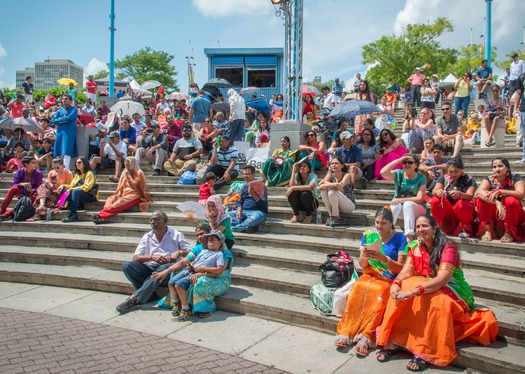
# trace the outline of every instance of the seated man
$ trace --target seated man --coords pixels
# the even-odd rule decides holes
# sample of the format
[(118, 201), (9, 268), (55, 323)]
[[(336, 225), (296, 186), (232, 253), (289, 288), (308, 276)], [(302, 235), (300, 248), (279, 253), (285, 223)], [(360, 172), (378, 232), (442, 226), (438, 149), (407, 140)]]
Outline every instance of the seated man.
[(96, 135), (90, 135), (89, 150), (89, 158), (90, 160), (93, 155), (98, 155), (100, 154), (101, 144), (101, 139), (105, 139), (107, 132), (107, 130), (104, 125), (100, 122), (96, 124), (98, 131)]
[(418, 170), (426, 176), (427, 180), (427, 193), (432, 193), (434, 187), (439, 177), (443, 176), (443, 172), (447, 170), (447, 164), (448, 160), (443, 157), (444, 153), (444, 149), (442, 145), (437, 144), (432, 147), (432, 154), (433, 158), (429, 159), (424, 162), (419, 166)]
[(487, 87), (491, 84), (492, 80), (492, 69), (488, 65), (488, 60), (484, 59), (481, 63), (481, 68), (477, 71), (476, 76), (478, 80), (477, 83), (477, 87), (479, 94), (479, 99), (485, 99), (488, 97), (485, 93)]
[[(52, 161), (53, 157), (54, 151), (51, 140), (49, 139), (45, 139), (41, 141), (37, 139), (35, 142), (34, 150), (35, 152), (35, 157), (39, 164), (45, 164), (47, 171), (51, 170)], [(40, 141), (42, 147), (38, 148), (37, 145)]]
[(180, 258), (181, 253), (189, 251), (191, 246), (182, 233), (168, 227), (167, 223), (168, 219), (167, 215), (162, 211), (157, 211), (151, 216), (150, 221), (152, 230), (143, 236), (134, 253), (132, 261), (126, 262), (123, 266), (123, 271), (125, 275), (133, 285), (136, 291), (123, 302), (115, 308), (121, 314), (127, 313), (135, 306), (146, 303), (153, 299), (156, 299), (155, 289), (160, 286), (166, 286), (170, 278), (158, 279), (151, 276), (154, 272), (161, 272), (169, 267)]
[(122, 119), (121, 124), (119, 135), (120, 135), (120, 140), (126, 144), (129, 148), (129, 145), (135, 145), (136, 143), (137, 132), (135, 128), (131, 126), (129, 119), (126, 118)]
[(154, 171), (153, 176), (160, 176), (162, 165), (166, 161), (168, 153), (168, 140), (166, 135), (161, 133), (160, 126), (157, 124), (151, 124), (152, 133), (147, 135), (146, 137), (141, 140), (140, 148), (137, 149), (135, 156), (140, 165), (141, 160), (144, 158), (153, 163), (154, 165)]
[(387, 88), (384, 96), (385, 96), (387, 100), (387, 104), (391, 105), (394, 104), (395, 104), (396, 99), (396, 95), (392, 93), (392, 89), (391, 88)]
[(201, 155), (203, 150), (202, 143), (192, 135), (192, 127), (188, 124), (184, 124), (182, 127), (182, 138), (176, 141), (173, 148), (173, 151), (170, 156), (169, 160), (164, 163), (164, 167), (167, 172), (172, 175), (177, 176), (181, 175), (185, 170), (195, 170), (196, 161)]
[(213, 172), (218, 178), (213, 187), (216, 192), (225, 185), (231, 183), (238, 176), (239, 172), (237, 163), (238, 153), (236, 149), (229, 145), (230, 138), (226, 136), (221, 136), (220, 141), (220, 148), (215, 143), (210, 154), (210, 162), (208, 167), (206, 170), (205, 175), (210, 172)]
[(437, 121), (437, 137), (436, 142), (439, 144), (443, 144), (443, 148), (445, 149), (453, 147), (452, 159), (458, 157), (464, 143), (463, 142), (462, 123), (458, 116), (451, 112), (451, 104), (448, 102), (444, 102), (442, 106), (443, 115)]
[(231, 123), (227, 120), (225, 118), (224, 114), (221, 112), (217, 112), (215, 116), (215, 121), (213, 122), (213, 126), (217, 131), (218, 135), (230, 137), (231, 126)]
[(112, 131), (109, 136), (109, 140), (106, 145), (105, 138), (101, 139), (101, 143), (100, 156), (95, 156), (91, 159), (90, 164), (91, 169), (96, 173), (99, 173), (100, 167), (105, 168), (115, 168), (115, 175), (109, 177), (110, 180), (118, 183), (122, 169), (123, 163), (127, 155), (127, 146), (124, 142), (120, 140), (120, 136), (118, 131)]
[(182, 132), (182, 128), (181, 124), (176, 122), (173, 116), (173, 115), (170, 114), (166, 116), (166, 121), (168, 125), (168, 127), (166, 131), (166, 135), (168, 139), (170, 149), (172, 149), (174, 144), (180, 139), (181, 139), (183, 135)]
[(29, 151), (31, 146), (31, 141), (25, 136), (25, 132), (22, 128), (18, 128), (12, 131), (13, 135), (8, 141), (6, 146), (5, 149), (6, 155), (12, 155), (12, 150), (13, 146), (19, 142), (21, 142), (22, 143), (25, 151)]
[(38, 188), (42, 183), (43, 179), (43, 175), (38, 168), (38, 161), (32, 156), (25, 156), (22, 161), (24, 167), (16, 171), (13, 175), (13, 183), (6, 195), (0, 207), (0, 211), (1, 219), (9, 217), (12, 210), (7, 212), (8, 207), (14, 197), (22, 195), (29, 196), (34, 201), (36, 197)]
[(255, 167), (251, 165), (246, 165), (243, 169), (243, 178), (247, 183), (240, 189), (240, 197), (237, 203), (237, 210), (226, 213), (232, 218), (231, 227), (233, 232), (239, 232), (254, 233), (258, 231), (258, 224), (266, 220), (268, 212), (268, 193), (265, 185), (261, 184), (262, 191), (257, 192), (250, 183), (255, 180)]
[(351, 183), (355, 186), (357, 180), (361, 179), (363, 175), (361, 168), (362, 158), (362, 154), (361, 149), (357, 147), (355, 143), (356, 135), (348, 131), (344, 131), (340, 134), (340, 138), (343, 144), (342, 146), (338, 147), (335, 151), (333, 155), (334, 158), (340, 157), (343, 161), (347, 167), (350, 175)]

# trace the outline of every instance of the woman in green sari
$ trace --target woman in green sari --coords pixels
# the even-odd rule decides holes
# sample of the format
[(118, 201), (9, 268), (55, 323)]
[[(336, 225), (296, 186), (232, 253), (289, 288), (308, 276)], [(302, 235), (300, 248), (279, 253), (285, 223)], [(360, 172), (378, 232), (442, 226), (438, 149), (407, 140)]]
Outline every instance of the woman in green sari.
[(263, 165), (261, 172), (266, 181), (266, 186), (283, 186), (288, 184), (290, 180), (292, 172), (292, 168), (295, 161), (296, 151), (290, 149), (290, 138), (287, 136), (283, 136), (280, 141), (282, 149), (276, 149), (271, 158), (268, 158)]

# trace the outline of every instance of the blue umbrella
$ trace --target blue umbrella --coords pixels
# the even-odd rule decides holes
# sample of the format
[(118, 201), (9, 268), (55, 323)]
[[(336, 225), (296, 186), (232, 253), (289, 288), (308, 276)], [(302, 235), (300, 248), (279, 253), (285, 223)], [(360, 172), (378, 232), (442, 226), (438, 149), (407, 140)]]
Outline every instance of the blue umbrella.
[(330, 116), (334, 118), (353, 118), (358, 115), (362, 115), (374, 113), (382, 111), (374, 104), (368, 101), (356, 100), (348, 100), (350, 101), (343, 102), (336, 105), (331, 112)]
[(246, 100), (245, 105), (255, 109), (261, 112), (266, 113), (271, 109), (271, 105), (264, 99), (262, 98), (258, 98), (253, 100), (247, 101)]

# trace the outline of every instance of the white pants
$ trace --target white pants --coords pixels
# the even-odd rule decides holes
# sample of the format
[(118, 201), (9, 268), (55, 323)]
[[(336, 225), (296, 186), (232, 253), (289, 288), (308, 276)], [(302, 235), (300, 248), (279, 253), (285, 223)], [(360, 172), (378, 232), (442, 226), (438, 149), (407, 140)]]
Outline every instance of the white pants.
[(411, 202), (413, 201), (408, 201), (402, 204), (401, 203), (394, 205), (390, 205), (393, 215), (394, 221), (393, 223), (395, 224), (401, 212), (403, 213), (404, 225), (404, 231), (405, 235), (415, 235), (415, 222), (418, 217), (424, 215), (426, 212), (426, 208), (422, 204)]
[(146, 160), (150, 162), (154, 165), (154, 169), (161, 171), (164, 163), (168, 157), (168, 153), (164, 149), (160, 148), (155, 151), (150, 157), (146, 156), (147, 149), (141, 147), (137, 151), (135, 156), (140, 166), (141, 160)]
[(329, 213), (330, 217), (339, 217), (340, 212), (345, 213), (352, 213), (355, 208), (355, 204), (347, 197), (341, 192), (336, 190), (331, 189), (329, 190), (321, 190), (321, 195), (324, 205), (326, 206)]
[(97, 97), (95, 92), (95, 94), (91, 93), (87, 93), (87, 98), (91, 100), (93, 105), (97, 104), (96, 103), (96, 99)]

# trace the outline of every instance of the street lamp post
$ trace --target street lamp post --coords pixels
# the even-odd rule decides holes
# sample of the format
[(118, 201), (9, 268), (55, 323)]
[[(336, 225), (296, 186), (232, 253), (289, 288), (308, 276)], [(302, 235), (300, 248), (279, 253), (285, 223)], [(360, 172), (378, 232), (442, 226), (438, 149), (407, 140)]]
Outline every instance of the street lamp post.
[(115, 21), (115, 0), (111, 0), (110, 19), (110, 48), (109, 71), (109, 90), (108, 94), (110, 98), (114, 96), (114, 43)]
[(491, 7), (492, 3), (492, 0), (486, 0), (486, 27), (485, 48), (485, 58), (488, 62), (488, 65), (490, 68), (491, 64), (491, 19), (492, 11)]

